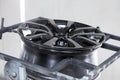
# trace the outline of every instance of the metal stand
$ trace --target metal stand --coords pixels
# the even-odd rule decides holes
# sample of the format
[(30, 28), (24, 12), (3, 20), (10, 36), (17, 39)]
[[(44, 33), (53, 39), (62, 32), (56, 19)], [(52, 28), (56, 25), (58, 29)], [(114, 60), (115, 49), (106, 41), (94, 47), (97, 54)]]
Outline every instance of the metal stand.
[(5, 75), (5, 80), (27, 80), (27, 75), (25, 66), (20, 63), (16, 61), (11, 61), (7, 62), (7, 64), (5, 66), (5, 71), (4, 69)]
[[(95, 75), (98, 74), (108, 67), (110, 65), (120, 57), (120, 47), (115, 46), (111, 44), (105, 43), (103, 43), (102, 48), (103, 48), (115, 51), (117, 52), (102, 63), (100, 65), (96, 66), (79, 60), (79, 61), (75, 59), (72, 59), (64, 60), (57, 64), (53, 69), (49, 69), (45, 68), (44, 67), (29, 63), (14, 57), (6, 55), (2, 53), (0, 53), (0, 59), (5, 60), (3, 61), (8, 61), (8, 62), (5, 67), (5, 79), (8, 80), (27, 80), (27, 76), (26, 69), (28, 69), (32, 71), (37, 72), (39, 74), (41, 74), (46, 76), (48, 77), (44, 77), (48, 80), (48, 78), (52, 80), (95, 80), (93, 79), (97, 76)], [(60, 73), (59, 70), (61, 70), (62, 67), (67, 65), (71, 62), (73, 62), (79, 64), (83, 67), (89, 71), (85, 76), (80, 79), (76, 78), (73, 77), (65, 74)], [(4, 22), (2, 19), (2, 26), (0, 32), (0, 36), (2, 39), (2, 34), (6, 32), (10, 32), (14, 31), (14, 29), (18, 28), (18, 26), (22, 23), (18, 24), (8, 27), (3, 27), (3, 22)], [(106, 41), (110, 39), (112, 39), (120, 41), (120, 37), (118, 36), (113, 35), (111, 34), (105, 33), (107, 37)], [(63, 66), (60, 65), (63, 64)]]

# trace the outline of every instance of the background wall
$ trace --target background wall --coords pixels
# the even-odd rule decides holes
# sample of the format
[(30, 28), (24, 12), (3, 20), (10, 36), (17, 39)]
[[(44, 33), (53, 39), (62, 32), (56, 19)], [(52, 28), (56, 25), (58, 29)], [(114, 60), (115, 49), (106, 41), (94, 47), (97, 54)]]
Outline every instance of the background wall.
[[(3, 17), (5, 18), (5, 26), (13, 25), (14, 24), (20, 22), (20, 13), (19, 0), (0, 0), (0, 18)], [(18, 54), (20, 51), (20, 43), (21, 45), (19, 38), (20, 37), (16, 34), (12, 35), (14, 33), (10, 34), (6, 33), (5, 35), (4, 33), (2, 40), (0, 40), (0, 52), (3, 52), (7, 54), (12, 56), (19, 57), (19, 54)], [(0, 61), (0, 74), (2, 78), (3, 76), (4, 66), (6, 62), (5, 62), (1, 60)], [(0, 79), (0, 80), (4, 80), (2, 79)]]
[[(26, 20), (38, 17), (40, 16), (45, 17), (51, 18), (64, 19), (81, 22), (84, 23), (94, 26), (94, 27), (99, 26), (102, 31), (118, 35), (120, 35), (120, 0), (25, 0), (25, 10), (26, 8), (25, 14)], [(6, 18), (5, 24), (8, 25), (14, 24), (15, 23), (20, 22), (20, 9), (19, 0), (0, 0), (0, 17), (2, 16)], [(6, 52), (8, 52), (13, 53), (8, 55), (18, 56), (19, 55), (15, 53), (18, 53), (20, 50), (20, 43), (19, 38), (17, 35), (13, 36), (11, 34), (9, 38), (9, 36), (5, 36), (1, 42), (0, 40), (0, 47), (1, 51)], [(120, 66), (120, 59), (117, 61), (104, 71), (103, 72), (101, 76), (98, 80), (119, 80), (120, 78), (119, 74), (120, 74), (119, 68)], [(105, 58), (111, 55), (111, 53), (103, 50), (99, 50), (98, 53), (99, 58), (99, 62), (103, 61)], [(120, 43), (111, 41), (113, 43), (118, 44), (116, 45), (120, 44)], [(11, 48), (14, 46), (19, 46), (17, 47)], [(1, 63), (0, 65), (2, 65)]]

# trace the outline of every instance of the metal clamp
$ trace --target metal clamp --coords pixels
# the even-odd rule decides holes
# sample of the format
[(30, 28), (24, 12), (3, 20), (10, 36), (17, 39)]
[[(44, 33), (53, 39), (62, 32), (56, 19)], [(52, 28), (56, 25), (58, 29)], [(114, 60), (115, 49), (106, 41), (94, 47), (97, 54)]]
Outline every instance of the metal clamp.
[(7, 64), (5, 66), (4, 73), (5, 71), (5, 80), (27, 80), (26, 70), (25, 66), (20, 63), (16, 61), (11, 61), (7, 62)]

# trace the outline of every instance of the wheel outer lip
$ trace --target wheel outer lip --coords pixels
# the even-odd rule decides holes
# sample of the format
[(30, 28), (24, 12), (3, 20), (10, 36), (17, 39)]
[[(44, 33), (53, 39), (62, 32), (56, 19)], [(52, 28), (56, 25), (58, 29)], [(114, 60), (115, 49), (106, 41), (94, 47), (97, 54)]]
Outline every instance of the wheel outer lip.
[[(54, 53), (58, 52), (67, 53), (73, 52), (72, 53), (76, 52), (75, 53), (77, 52), (78, 53), (82, 51), (92, 51), (98, 48), (102, 45), (103, 42), (104, 44), (106, 37), (104, 33), (103, 32), (104, 36), (103, 38), (104, 38), (102, 42), (100, 44), (90, 47), (82, 48), (78, 48), (68, 47), (70, 48), (66, 47), (52, 47), (44, 45), (40, 45), (39, 43), (39, 45), (25, 38), (21, 32), (20, 33), (20, 28), (18, 28), (18, 33), (25, 44), (30, 46), (30, 44), (32, 48), (33, 46), (36, 47), (37, 47), (41, 50), (42, 49), (43, 50), (47, 50), (51, 52), (56, 52)], [(80, 24), (86, 25), (87, 24), (79, 23)], [(63, 20), (62, 21), (66, 21), (67, 20)], [(61, 20), (59, 20), (57, 21), (61, 21)], [(100, 30), (99, 31), (102, 33)], [(77, 21), (76, 23), (78, 23)], [(24, 23), (23, 22), (23, 24), (24, 24)], [(20, 26), (21, 26), (21, 25), (20, 24)], [(89, 26), (89, 25), (88, 24), (88, 26)]]

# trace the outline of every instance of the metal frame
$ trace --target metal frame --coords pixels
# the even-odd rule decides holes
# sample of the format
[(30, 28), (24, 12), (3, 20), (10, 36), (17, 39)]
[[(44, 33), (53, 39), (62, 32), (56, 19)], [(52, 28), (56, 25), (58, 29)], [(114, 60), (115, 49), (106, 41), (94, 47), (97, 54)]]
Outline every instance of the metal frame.
[[(43, 78), (54, 80), (93, 80), (99, 75), (95, 75), (98, 74), (108, 67), (109, 66), (120, 57), (120, 47), (118, 47), (114, 45), (106, 43), (103, 43), (102, 47), (100, 47), (106, 49), (115, 51), (117, 52), (110, 57), (104, 61), (104, 62), (97, 66), (92, 64), (88, 63), (75, 59), (66, 59), (57, 64), (53, 69), (49, 69), (45, 68), (44, 67), (29, 63), (30, 62), (26, 62), (20, 59), (7, 55), (3, 53), (0, 53), (0, 59), (6, 61), (8, 61), (5, 67), (5, 70), (6, 80), (26, 80), (27, 78), (26, 68), (27, 69), (28, 69), (35, 72), (42, 74), (45, 76), (47, 76)], [(70, 63), (75, 63), (80, 65), (80, 67), (83, 67), (89, 71), (85, 76), (80, 79), (76, 78), (73, 77), (65, 74), (60, 73), (59, 71), (64, 67), (69, 64), (72, 64)], [(2, 38), (2, 34), (6, 32), (16, 32), (15, 29), (18, 28), (18, 27), (21, 23), (11, 26), (7, 27), (4, 27), (4, 19), (2, 19), (1, 26), (0, 34), (0, 38)], [(106, 33), (105, 34), (107, 38), (106, 41), (110, 39), (111, 39), (115, 40), (120, 41), (120, 37), (118, 36)]]

